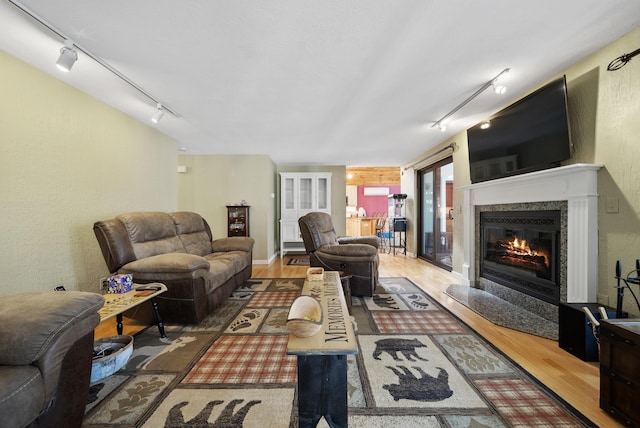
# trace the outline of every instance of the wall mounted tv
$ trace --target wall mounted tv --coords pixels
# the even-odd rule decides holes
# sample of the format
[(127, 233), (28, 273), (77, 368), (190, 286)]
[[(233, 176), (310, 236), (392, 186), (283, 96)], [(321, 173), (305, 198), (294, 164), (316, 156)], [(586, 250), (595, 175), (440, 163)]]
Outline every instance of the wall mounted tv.
[(551, 82), (489, 118), (489, 128), (482, 129), (483, 122), (467, 130), (471, 183), (485, 181), (559, 166), (560, 162), (570, 158), (572, 151), (567, 104), (566, 80), (564, 76)]

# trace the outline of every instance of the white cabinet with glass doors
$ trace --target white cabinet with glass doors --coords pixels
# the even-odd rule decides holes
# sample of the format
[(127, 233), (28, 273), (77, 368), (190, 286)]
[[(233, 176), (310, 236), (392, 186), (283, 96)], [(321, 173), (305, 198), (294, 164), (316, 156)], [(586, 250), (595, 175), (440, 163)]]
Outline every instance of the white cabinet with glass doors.
[(280, 250), (282, 255), (290, 251), (304, 251), (304, 246), (298, 224), (298, 218), (310, 212), (320, 211), (331, 214), (331, 172), (319, 172), (315, 173), (307, 172), (282, 172), (281, 177), (281, 211)]

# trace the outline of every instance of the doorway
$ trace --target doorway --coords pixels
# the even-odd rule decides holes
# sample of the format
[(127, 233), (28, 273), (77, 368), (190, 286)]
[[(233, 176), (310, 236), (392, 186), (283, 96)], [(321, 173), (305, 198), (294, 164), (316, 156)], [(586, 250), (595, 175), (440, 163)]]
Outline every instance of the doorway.
[(418, 257), (426, 260), (447, 270), (452, 271), (453, 235), (453, 157), (449, 157), (418, 171), (419, 194), (418, 209)]

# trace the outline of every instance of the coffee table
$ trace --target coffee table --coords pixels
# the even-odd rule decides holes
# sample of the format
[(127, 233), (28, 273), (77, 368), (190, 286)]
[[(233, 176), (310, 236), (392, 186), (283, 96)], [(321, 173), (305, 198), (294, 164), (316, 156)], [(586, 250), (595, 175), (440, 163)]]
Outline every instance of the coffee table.
[(159, 295), (167, 291), (166, 285), (159, 283), (151, 283), (147, 284), (134, 284), (133, 290), (126, 293), (107, 293), (103, 295), (105, 302), (103, 307), (99, 310), (100, 322), (116, 316), (116, 327), (118, 335), (121, 335), (123, 331), (123, 325), (122, 318), (124, 312), (150, 300), (152, 305), (157, 326), (162, 338), (166, 337), (162, 320), (158, 308), (156, 298)]

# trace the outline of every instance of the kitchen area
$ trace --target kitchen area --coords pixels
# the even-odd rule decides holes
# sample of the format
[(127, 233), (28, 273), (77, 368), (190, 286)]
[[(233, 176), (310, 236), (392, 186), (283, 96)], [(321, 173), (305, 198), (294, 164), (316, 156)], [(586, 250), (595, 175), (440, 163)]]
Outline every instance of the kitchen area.
[(400, 194), (400, 167), (346, 167), (346, 232), (347, 236), (373, 236), (389, 231), (389, 219), (397, 214), (389, 209), (389, 195)]
[(346, 167), (346, 236), (381, 236), (381, 250), (386, 252), (406, 254), (406, 239), (407, 229), (411, 233), (416, 233), (417, 257), (451, 270), (453, 246), (453, 167), (450, 159), (445, 159), (432, 167), (419, 171), (418, 177), (419, 183), (418, 200), (409, 202), (414, 204), (414, 218), (406, 219), (406, 196), (402, 192), (400, 184), (401, 176), (401, 167)]

